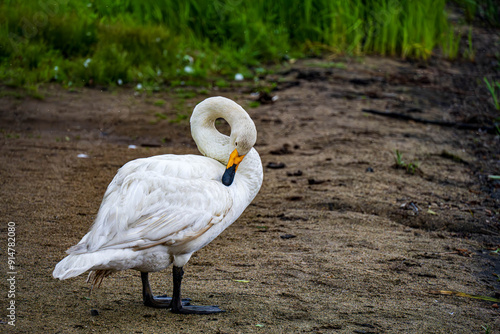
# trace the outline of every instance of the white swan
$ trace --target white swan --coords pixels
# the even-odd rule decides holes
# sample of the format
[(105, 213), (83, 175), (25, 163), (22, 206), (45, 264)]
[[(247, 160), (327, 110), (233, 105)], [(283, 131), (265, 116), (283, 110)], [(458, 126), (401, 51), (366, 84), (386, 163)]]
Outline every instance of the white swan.
[[(94, 224), (80, 242), (67, 251), (69, 255), (56, 265), (52, 275), (56, 278), (66, 279), (90, 270), (89, 280), (96, 284), (115, 271), (133, 269), (141, 271), (144, 305), (171, 309), (176, 313), (194, 313), (203, 314), (221, 312), (217, 306), (190, 306), (188, 300), (181, 300), (181, 282), (183, 274), (183, 267), (194, 253), (209, 243), (237, 219), (258, 193), (264, 177), (260, 158), (254, 147), (257, 133), (254, 123), (242, 107), (227, 98), (213, 97), (205, 100), (196, 106), (191, 117), (191, 132), (199, 150), (205, 156), (193, 155), (162, 155), (130, 161), (121, 168), (107, 188)], [(173, 298), (152, 296), (147, 272), (156, 272), (166, 268), (173, 263)], [(231, 127), (230, 137), (222, 134), (215, 129), (215, 120), (223, 117)]]

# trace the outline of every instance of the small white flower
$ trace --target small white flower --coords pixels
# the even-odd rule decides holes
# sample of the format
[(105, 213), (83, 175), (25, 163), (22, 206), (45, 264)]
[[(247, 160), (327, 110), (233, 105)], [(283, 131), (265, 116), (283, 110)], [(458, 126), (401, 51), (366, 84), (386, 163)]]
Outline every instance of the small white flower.
[(89, 59), (88, 57), (83, 64), (83, 66), (87, 68), (91, 61), (90, 57)]
[(184, 72), (189, 73), (189, 74), (194, 72), (194, 69), (190, 66), (185, 66), (184, 68)]
[(236, 81), (241, 81), (245, 78), (244, 77), (241, 73), (237, 73), (234, 78)]
[(135, 145), (129, 145), (128, 148), (131, 149), (137, 149), (137, 146)]
[(117, 81), (118, 85), (122, 85), (123, 83), (122, 79), (118, 79)]
[(56, 71), (58, 71), (59, 67), (58, 69), (58, 66), (55, 66), (54, 69)]
[(191, 65), (194, 61), (193, 57), (189, 55), (185, 55), (183, 58), (183, 60), (185, 60), (189, 61), (189, 62)]
[(157, 71), (157, 75), (160, 76), (161, 76), (162, 72), (159, 68)]
[(143, 87), (141, 83), (138, 83), (136, 87), (138, 90), (142, 89)]
[(82, 153), (80, 154), (78, 154), (77, 157), (80, 158), (88, 158), (90, 157), (86, 154)]

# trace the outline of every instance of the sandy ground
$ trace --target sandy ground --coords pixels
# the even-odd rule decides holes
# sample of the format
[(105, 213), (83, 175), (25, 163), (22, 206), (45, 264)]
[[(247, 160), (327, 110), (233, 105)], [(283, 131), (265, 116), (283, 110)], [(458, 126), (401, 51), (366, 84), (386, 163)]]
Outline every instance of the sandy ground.
[[(229, 88), (204, 91), (191, 87), (151, 94), (137, 94), (131, 89), (104, 90), (87, 88), (70, 91), (49, 85), (41, 90), (46, 99), (4, 97), (0, 99), (0, 124), (1, 240), (2, 300), (0, 316), (0, 329), (7, 333), (439, 333), (498, 333), (500, 327), (499, 311), (494, 302), (434, 293), (443, 290), (500, 298), (500, 259), (493, 251), (500, 247), (499, 222), (500, 184), (486, 176), (500, 173), (499, 136), (480, 130), (466, 130), (362, 113), (363, 108), (394, 112), (428, 120), (464, 123), (488, 127), (495, 112), (480, 80), (491, 68), (491, 53), (485, 52), (475, 64), (439, 62), (424, 64), (377, 58), (342, 60), (346, 68), (328, 67), (328, 61), (311, 60), (300, 62), (263, 78), (263, 82), (279, 81), (271, 95), (278, 96), (278, 101), (253, 108), (250, 84), (235, 84)], [(91, 296), (84, 276), (64, 281), (53, 280), (51, 272), (68, 247), (78, 242), (92, 224), (105, 189), (120, 166), (135, 158), (170, 153), (178, 154), (197, 153), (187, 121), (178, 115), (188, 114), (197, 102), (214, 94), (232, 98), (246, 108), (257, 125), (259, 136), (256, 148), (263, 159), (265, 178), (262, 190), (240, 219), (209, 245), (195, 254), (187, 266), (182, 293), (196, 304), (220, 305), (227, 313), (204, 316), (184, 316), (142, 306), (140, 273), (128, 270), (109, 277)], [(15, 222), (15, 298), (6, 296), (10, 288), (7, 247), (8, 222)], [(171, 269), (151, 275), (153, 290), (160, 295), (171, 291)], [(394, 150), (401, 151), (406, 162), (420, 161), (415, 175), (394, 167)], [(7, 308), (11, 300), (15, 300), (15, 327), (8, 325)]]

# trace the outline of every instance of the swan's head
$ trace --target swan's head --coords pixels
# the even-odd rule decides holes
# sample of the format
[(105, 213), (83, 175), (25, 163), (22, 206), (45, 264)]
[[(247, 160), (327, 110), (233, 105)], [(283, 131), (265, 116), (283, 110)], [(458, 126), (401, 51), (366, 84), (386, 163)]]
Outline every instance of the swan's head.
[[(257, 132), (254, 123), (247, 113), (240, 105), (229, 99), (222, 97), (212, 97), (203, 101), (196, 106), (191, 117), (191, 128), (193, 137), (201, 153), (226, 164), (226, 170), (222, 178), (222, 183), (227, 186), (231, 185), (234, 179), (238, 166), (255, 144), (257, 137)], [(215, 127), (214, 123), (217, 118), (223, 118), (228, 122), (231, 128), (231, 133), (229, 137), (218, 132)]]
[(239, 155), (245, 155), (252, 149), (256, 142), (257, 138), (257, 134), (255, 126), (252, 120), (248, 116), (249, 122), (243, 122), (240, 124), (236, 124), (232, 125), (230, 139), (231, 151), (237, 150)]
[(222, 178), (222, 183), (227, 186), (231, 185), (234, 179), (238, 166), (241, 162), (245, 156), (252, 148), (255, 144), (256, 140), (256, 131), (253, 122), (251, 124), (253, 128), (240, 129), (240, 132), (236, 129), (232, 129), (230, 138), (231, 152), (227, 166)]

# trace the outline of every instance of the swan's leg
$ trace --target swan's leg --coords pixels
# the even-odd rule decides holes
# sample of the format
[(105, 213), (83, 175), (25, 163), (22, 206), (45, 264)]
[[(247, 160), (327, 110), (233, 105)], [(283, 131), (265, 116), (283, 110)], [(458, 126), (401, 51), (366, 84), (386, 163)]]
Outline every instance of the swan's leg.
[(181, 299), (181, 284), (184, 272), (182, 267), (173, 266), (173, 286), (172, 309), (172, 313), (189, 314), (209, 314), (225, 312), (216, 306), (187, 306), (182, 304)]
[[(143, 288), (143, 302), (145, 306), (157, 308), (171, 308), (172, 297), (163, 296), (153, 296), (150, 286), (148, 276), (148, 272), (141, 272), (141, 277)], [(190, 299), (182, 299), (182, 305), (189, 305)]]

